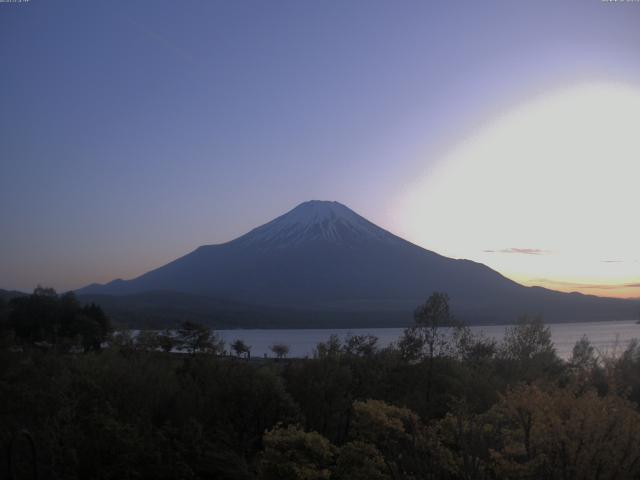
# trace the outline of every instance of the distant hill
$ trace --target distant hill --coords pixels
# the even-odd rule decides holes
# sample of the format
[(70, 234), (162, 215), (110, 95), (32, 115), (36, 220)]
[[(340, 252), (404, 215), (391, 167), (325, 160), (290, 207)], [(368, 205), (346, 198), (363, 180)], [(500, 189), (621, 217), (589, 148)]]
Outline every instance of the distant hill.
[(230, 242), (204, 246), (170, 263), (131, 280), (116, 280), (104, 285), (93, 284), (77, 291), (84, 298), (101, 298), (106, 310), (134, 318), (137, 314), (150, 320), (155, 315), (188, 315), (226, 325), (274, 327), (283, 326), (327, 326), (398, 325), (410, 322), (413, 309), (434, 291), (448, 292), (455, 315), (471, 323), (510, 323), (523, 313), (540, 314), (549, 322), (610, 320), (635, 318), (640, 307), (640, 302), (557, 292), (537, 287), (525, 287), (510, 280), (486, 266), (472, 261), (451, 259), (419, 247), (375, 225), (338, 202), (310, 201)]
[(337, 311), (310, 310), (246, 304), (219, 300), (209, 297), (178, 292), (157, 291), (124, 295), (82, 294), (77, 297), (84, 303), (94, 302), (102, 307), (109, 315), (115, 325), (133, 328), (168, 328), (178, 326), (183, 320), (188, 319), (220, 329), (249, 328), (341, 328), (347, 326), (351, 328), (366, 327), (404, 326), (412, 323), (412, 318), (404, 312), (369, 311)]
[(11, 298), (24, 296), (29, 295), (23, 292), (12, 290), (12, 291), (1, 289), (0, 290), (0, 298), (4, 300), (5, 301), (9, 301)]

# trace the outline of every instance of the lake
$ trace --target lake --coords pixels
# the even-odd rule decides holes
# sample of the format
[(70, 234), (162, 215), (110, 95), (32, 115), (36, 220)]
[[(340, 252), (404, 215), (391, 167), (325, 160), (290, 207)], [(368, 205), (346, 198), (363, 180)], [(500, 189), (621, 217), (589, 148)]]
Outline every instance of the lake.
[[(251, 351), (252, 357), (274, 356), (269, 347), (275, 343), (284, 343), (290, 347), (290, 357), (312, 357), (315, 346), (320, 342), (326, 341), (331, 334), (337, 334), (342, 340), (349, 335), (373, 335), (379, 338), (378, 344), (384, 347), (395, 341), (403, 334), (404, 328), (361, 328), (357, 329), (273, 329), (217, 330), (227, 344), (239, 338), (252, 347)], [(627, 321), (592, 322), (557, 324), (549, 324), (554, 344), (560, 358), (568, 359), (577, 340), (586, 335), (597, 350), (603, 353), (620, 353), (633, 338), (640, 338), (640, 326), (633, 320)], [(474, 326), (470, 329), (475, 333), (483, 332), (485, 336), (501, 340), (504, 334), (506, 325), (498, 326)]]

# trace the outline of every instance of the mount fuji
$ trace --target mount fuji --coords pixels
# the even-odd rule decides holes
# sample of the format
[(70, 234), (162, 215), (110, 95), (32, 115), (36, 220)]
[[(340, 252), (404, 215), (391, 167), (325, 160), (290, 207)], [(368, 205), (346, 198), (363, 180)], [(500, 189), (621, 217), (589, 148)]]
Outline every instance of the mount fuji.
[[(447, 258), (413, 244), (377, 226), (338, 202), (309, 201), (299, 205), (287, 213), (227, 243), (202, 246), (180, 258), (131, 280), (116, 280), (103, 285), (93, 284), (77, 291), (81, 298), (96, 300), (117, 311), (147, 309), (145, 315), (178, 306), (178, 314), (184, 317), (197, 312), (199, 317), (228, 326), (270, 326), (283, 324), (268, 319), (286, 319), (286, 326), (395, 326), (411, 322), (411, 311), (434, 291), (448, 292), (455, 315), (471, 323), (507, 323), (526, 313), (543, 315), (546, 321), (574, 321), (631, 319), (638, 310), (638, 302), (558, 292), (518, 284), (486, 266), (472, 261)], [(251, 322), (253, 317), (263, 318), (262, 322)], [(233, 323), (243, 311), (242, 321)]]

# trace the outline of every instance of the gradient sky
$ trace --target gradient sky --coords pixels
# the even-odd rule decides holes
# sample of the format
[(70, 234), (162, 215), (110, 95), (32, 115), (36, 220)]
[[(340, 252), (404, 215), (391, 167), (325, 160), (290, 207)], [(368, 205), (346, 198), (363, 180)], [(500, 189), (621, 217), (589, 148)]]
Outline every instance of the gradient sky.
[[(640, 154), (633, 136), (640, 138), (640, 119), (631, 108), (640, 89), (640, 2), (564, 1), (293, 1), (30, 1), (26, 3), (0, 3), (0, 288), (31, 290), (38, 282), (62, 290), (141, 274), (201, 245), (227, 241), (311, 198), (338, 200), (375, 222), (414, 242), (444, 254), (481, 261), (524, 283), (617, 296), (640, 296), (640, 262), (636, 193), (609, 201), (620, 188), (615, 178), (624, 178), (629, 190)], [(564, 217), (546, 214), (581, 185), (581, 152), (559, 142), (563, 156), (541, 149), (544, 159), (521, 154), (526, 148), (503, 149), (501, 139), (516, 138), (535, 143), (535, 130), (550, 118), (580, 118), (581, 108), (602, 120), (603, 132), (617, 131), (624, 122), (624, 143), (611, 133), (598, 137), (607, 156), (589, 155), (589, 185), (594, 186), (603, 171), (618, 171), (597, 194), (601, 208), (590, 218), (578, 202)], [(514, 227), (520, 200), (486, 193), (505, 183), (514, 194), (526, 168), (537, 172), (535, 189), (526, 190), (527, 208)], [(598, 231), (597, 251), (578, 245), (589, 224)], [(545, 174), (559, 176), (552, 202), (546, 194)], [(562, 139), (584, 138), (593, 126), (581, 124)], [(597, 223), (613, 209), (617, 223)], [(562, 217), (579, 223), (580, 228), (565, 228)], [(532, 227), (518, 237), (510, 233), (523, 225)], [(536, 124), (517, 116), (532, 111)], [(473, 180), (457, 181), (468, 171), (474, 171)], [(491, 226), (492, 236), (476, 233)]]

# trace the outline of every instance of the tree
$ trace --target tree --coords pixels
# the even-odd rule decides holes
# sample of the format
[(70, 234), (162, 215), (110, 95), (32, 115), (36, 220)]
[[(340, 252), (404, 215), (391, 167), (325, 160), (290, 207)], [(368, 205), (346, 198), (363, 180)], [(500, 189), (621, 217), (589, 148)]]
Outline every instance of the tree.
[(101, 307), (93, 303), (83, 306), (77, 317), (77, 331), (82, 337), (82, 342), (85, 352), (92, 350), (96, 351), (101, 349), (101, 345), (105, 342), (112, 329), (111, 323), (109, 319), (105, 314)]
[(365, 357), (369, 357), (373, 355), (377, 352), (377, 347), (378, 337), (370, 335), (350, 335), (346, 340), (343, 348), (346, 354), (354, 356)]
[(506, 328), (502, 348), (502, 356), (509, 359), (516, 360), (526, 360), (531, 359), (537, 356), (555, 354), (555, 349), (552, 342), (550, 329), (545, 325), (540, 317), (529, 318), (527, 315), (520, 317), (516, 325)]
[(251, 346), (247, 345), (243, 340), (237, 338), (231, 345), (231, 347), (238, 357), (245, 355), (248, 361), (250, 357)]
[(314, 350), (314, 357), (319, 358), (334, 358), (339, 357), (342, 353), (342, 345), (338, 335), (332, 333), (326, 342), (319, 342)]
[(554, 373), (561, 369), (562, 363), (556, 354), (549, 329), (542, 321), (540, 317), (531, 318), (527, 316), (522, 316), (516, 325), (506, 328), (504, 338), (499, 350), (499, 354), (502, 359), (507, 360), (515, 367), (515, 378), (526, 381), (543, 376), (543, 374)]
[(490, 449), (498, 443), (495, 438), (495, 430), (487, 422), (484, 415), (478, 415), (470, 413), (465, 402), (461, 402), (438, 423), (438, 436), (445, 444), (451, 454), (449, 461), (455, 478), (466, 480), (475, 480), (492, 478), (491, 473), (492, 458)]
[(171, 352), (176, 346), (176, 342), (173, 333), (168, 329), (163, 332), (157, 335), (157, 339), (159, 347), (166, 353)]
[(604, 359), (604, 371), (603, 373), (606, 377), (607, 390), (617, 392), (618, 394), (628, 396), (629, 399), (640, 404), (640, 341), (637, 339), (632, 339), (629, 343), (626, 349), (617, 357), (610, 355), (606, 355)]
[(434, 292), (425, 303), (417, 307), (414, 313), (414, 325), (405, 330), (404, 335), (400, 341), (401, 349), (405, 349), (409, 354), (421, 358), (425, 357), (431, 359), (437, 356), (452, 354), (452, 345), (450, 335), (447, 335), (447, 329), (458, 325), (450, 311), (448, 295), (438, 292)]
[(435, 358), (439, 356), (451, 355), (453, 351), (451, 336), (447, 334), (446, 329), (458, 325), (450, 311), (448, 294), (434, 292), (425, 303), (417, 308), (414, 313), (414, 325), (406, 330), (399, 342), (399, 349), (406, 360), (426, 359), (428, 363), (426, 397), (428, 402), (431, 398), (431, 390), (433, 381)]
[(50, 287), (44, 287), (40, 285), (37, 285), (37, 286), (34, 290), (32, 295), (35, 296), (46, 298), (55, 299), (58, 297), (56, 290)]
[(176, 343), (181, 350), (185, 350), (194, 356), (197, 352), (220, 354), (224, 349), (224, 342), (214, 333), (207, 327), (191, 321), (184, 321), (181, 325), (177, 332), (176, 339)]
[(424, 341), (427, 356), (430, 358), (440, 355), (450, 353), (451, 348), (451, 344), (444, 329), (455, 325), (454, 318), (450, 312), (449, 297), (445, 293), (434, 292), (426, 303), (420, 306), (415, 310), (414, 315), (415, 325), (419, 330)]
[(353, 403), (354, 416), (349, 438), (373, 445), (382, 453), (388, 471), (392, 478), (441, 478), (448, 463), (442, 446), (436, 437), (434, 431), (421, 424), (417, 415), (409, 409), (392, 405), (378, 400), (368, 400), (364, 402), (357, 401)]
[(54, 289), (38, 286), (31, 295), (24, 297), (16, 297), (10, 300), (9, 326), (15, 333), (16, 339), (25, 344), (34, 344), (42, 342), (48, 342), (55, 345), (60, 328), (58, 314), (59, 299)]
[(375, 445), (381, 445), (389, 453), (400, 453), (403, 449), (403, 444), (410, 441), (418, 429), (419, 419), (417, 415), (409, 409), (392, 405), (380, 400), (368, 400), (366, 401), (357, 401), (353, 403), (354, 417), (350, 436), (355, 439)]
[(128, 353), (133, 351), (135, 347), (135, 342), (132, 334), (130, 330), (119, 330), (114, 332), (110, 335), (109, 342), (110, 346), (124, 353)]
[(149, 330), (141, 330), (135, 338), (135, 349), (143, 351), (155, 351), (160, 347), (159, 336), (157, 332)]
[(337, 449), (327, 439), (315, 432), (305, 432), (300, 426), (292, 425), (285, 427), (278, 425), (273, 429), (266, 432), (263, 439), (264, 445), (264, 452), (260, 464), (260, 469), (263, 480), (323, 480), (331, 478), (331, 468)]
[(353, 372), (341, 354), (337, 353), (299, 362), (290, 362), (282, 372), (287, 384), (288, 390), (299, 405), (306, 421), (305, 427), (316, 431), (335, 443), (341, 443), (345, 440), (351, 414), (353, 398)]
[(30, 296), (11, 299), (11, 311), (9, 317), (9, 324), (18, 339), (24, 344), (35, 344), (65, 351), (80, 344), (86, 353), (91, 350), (99, 350), (111, 330), (111, 322), (100, 307), (92, 303), (82, 307), (72, 291), (58, 296), (55, 290), (38, 286)]
[(336, 466), (335, 477), (338, 480), (388, 480), (392, 478), (389, 473), (389, 470), (381, 453), (374, 445), (360, 441), (353, 441), (344, 445), (340, 450)]
[(578, 394), (569, 388), (562, 389), (555, 387), (545, 391), (536, 386), (522, 386), (509, 391), (500, 403), (494, 407), (495, 422), (501, 426), (501, 443), (495, 446), (493, 458), (498, 478), (546, 478), (553, 479), (572, 478), (591, 479), (637, 478), (640, 473), (640, 451), (636, 447), (640, 442), (640, 416), (632, 403), (615, 395), (599, 396), (594, 391)]
[(3, 297), (0, 297), (0, 348), (9, 346), (14, 343), (14, 333), (9, 322), (9, 308)]
[(474, 363), (489, 360), (493, 358), (497, 352), (497, 343), (495, 339), (486, 337), (482, 332), (474, 334), (468, 326), (460, 322), (453, 322), (451, 339), (452, 345), (452, 352), (457, 358), (466, 362), (470, 362)]
[(289, 346), (283, 343), (276, 343), (269, 347), (271, 351), (275, 354), (278, 359), (280, 359), (284, 358), (289, 354), (290, 348)]
[(598, 365), (598, 360), (596, 356), (595, 349), (585, 334), (580, 340), (577, 341), (573, 348), (571, 357), (569, 363), (577, 375), (584, 381), (588, 378), (585, 377), (589, 376)]
[(423, 356), (424, 340), (420, 334), (420, 330), (414, 325), (406, 329), (398, 341), (397, 346), (398, 351), (402, 359), (408, 362), (416, 362)]

